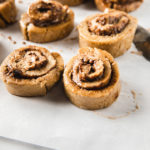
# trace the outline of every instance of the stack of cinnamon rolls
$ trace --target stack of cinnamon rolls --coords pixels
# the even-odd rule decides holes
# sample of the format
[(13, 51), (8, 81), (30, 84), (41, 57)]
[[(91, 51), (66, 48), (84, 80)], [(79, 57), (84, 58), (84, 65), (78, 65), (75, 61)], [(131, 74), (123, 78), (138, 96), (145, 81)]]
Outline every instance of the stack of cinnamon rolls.
[[(70, 60), (64, 68), (64, 62), (62, 57), (59, 53), (51, 52), (47, 49), (42, 47), (32, 45), (20, 48), (14, 51), (8, 56), (5, 59), (2, 63), (0, 69), (0, 76), (2, 80), (11, 94), (19, 96), (43, 96), (63, 77), (64, 90), (71, 102), (80, 108), (92, 110), (104, 108), (109, 106), (118, 98), (120, 91), (119, 71), (118, 66), (114, 58), (123, 55), (131, 46), (137, 26), (137, 19), (126, 13), (137, 9), (142, 4), (143, 0), (95, 0), (95, 3), (98, 9), (105, 12), (89, 16), (78, 25), (79, 39), (79, 44), (80, 48), (78, 51), (77, 55), (70, 59)], [(28, 11), (22, 15), (20, 21), (19, 21), (22, 34), (25, 40), (31, 41), (37, 43), (46, 43), (62, 39), (70, 34), (74, 27), (74, 12), (68, 7), (81, 4), (84, 0), (37, 0), (29, 6)], [(2, 28), (16, 21), (17, 12), (14, 0), (0, 0), (0, 27)]]

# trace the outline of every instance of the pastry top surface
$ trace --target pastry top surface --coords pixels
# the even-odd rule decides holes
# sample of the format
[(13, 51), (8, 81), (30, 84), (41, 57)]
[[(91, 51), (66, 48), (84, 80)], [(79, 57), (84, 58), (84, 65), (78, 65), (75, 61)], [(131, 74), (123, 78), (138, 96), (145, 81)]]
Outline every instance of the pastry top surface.
[(129, 24), (130, 20), (126, 13), (118, 11), (113, 11), (111, 12), (105, 13), (98, 15), (94, 17), (90, 20), (88, 22), (88, 28), (90, 32), (95, 34), (98, 35), (104, 35), (102, 36), (116, 34), (120, 33), (125, 29), (128, 24)]
[(39, 0), (31, 4), (28, 10), (28, 15), (30, 18), (31, 22), (37, 26), (44, 27), (55, 24), (58, 24), (66, 20), (66, 19), (68, 15), (69, 10), (68, 6), (60, 4), (59, 2), (48, 0), (49, 1), (43, 0)]
[(67, 65), (64, 74), (64, 78), (66, 85), (71, 84), (71, 87), (76, 87), (75, 89), (78, 91), (77, 89), (84, 90), (82, 91), (86, 90), (90, 91), (88, 93), (91, 91), (95, 92), (100, 90), (105, 91), (114, 86), (119, 80), (119, 72), (117, 64), (114, 60), (112, 56), (107, 52), (99, 49), (86, 47), (87, 48), (83, 48), (79, 49), (78, 54), (71, 59)]
[(56, 60), (47, 49), (35, 46), (28, 46), (16, 50), (9, 55), (4, 61), (1, 66), (1, 72), (4, 78), (10, 79), (8, 78), (17, 79), (36, 79), (45, 75), (50, 71), (55, 68), (56, 68), (57, 62)]
[(139, 2), (137, 1), (142, 2), (144, 1), (142, 0), (103, 0), (103, 2), (107, 4), (111, 3), (112, 5), (115, 4), (119, 4), (117, 5), (121, 4), (119, 5), (130, 4), (135, 2)]

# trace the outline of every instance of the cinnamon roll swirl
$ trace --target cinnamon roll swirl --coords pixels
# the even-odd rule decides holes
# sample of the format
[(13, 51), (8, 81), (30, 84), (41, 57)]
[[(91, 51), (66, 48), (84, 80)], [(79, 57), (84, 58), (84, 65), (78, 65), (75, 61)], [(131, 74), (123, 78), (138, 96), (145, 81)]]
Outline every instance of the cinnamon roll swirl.
[(96, 5), (99, 10), (103, 11), (107, 8), (115, 9), (127, 12), (130, 12), (135, 10), (140, 7), (140, 6), (143, 2), (145, 0), (95, 0)]
[(137, 19), (131, 16), (124, 12), (113, 10), (107, 10), (109, 11), (102, 14), (98, 14), (91, 16), (87, 17), (83, 22), (82, 21), (78, 27), (79, 33), (79, 43), (80, 47), (94, 47), (106, 50), (110, 53), (115, 57), (117, 57), (125, 53), (131, 46), (134, 36), (137, 25)]
[(22, 33), (23, 33), (24, 39), (34, 42), (40, 43), (44, 43), (53, 41), (61, 39), (69, 35), (72, 30), (74, 26), (74, 14), (72, 10), (66, 6), (54, 1), (50, 0), (37, 0), (37, 1), (31, 4), (27, 13), (23, 14), (20, 21), (20, 25)]
[(67, 95), (71, 101), (72, 103), (81, 108), (86, 109), (92, 110), (99, 109), (107, 107), (113, 103), (117, 98), (119, 94), (120, 90), (119, 73), (118, 67), (116, 63), (111, 55), (105, 51), (98, 49), (85, 47), (87, 48), (82, 48), (78, 50), (78, 55), (72, 58), (66, 66), (64, 72), (63, 76), (64, 88)]
[(50, 53), (47, 49), (41, 47), (33, 46), (28, 46), (16, 50), (11, 53), (3, 62), (1, 66), (0, 73), (1, 78), (5, 84), (9, 92), (14, 95), (21, 96), (42, 96), (46, 94), (48, 90), (50, 90), (54, 85), (60, 78), (64, 68), (64, 65), (62, 57), (57, 53), (53, 52), (54, 53)]
[(54, 0), (57, 1), (65, 5), (74, 6), (79, 5), (85, 0)]
[(16, 8), (15, 4), (15, 0), (0, 0), (0, 28), (3, 28), (10, 24), (14, 23), (16, 20), (17, 11)]

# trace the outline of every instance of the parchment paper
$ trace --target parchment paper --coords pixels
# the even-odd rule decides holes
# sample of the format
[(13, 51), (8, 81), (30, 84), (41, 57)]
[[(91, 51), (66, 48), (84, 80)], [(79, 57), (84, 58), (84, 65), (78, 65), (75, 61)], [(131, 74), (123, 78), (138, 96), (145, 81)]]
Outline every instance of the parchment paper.
[[(121, 77), (120, 78), (122, 84), (122, 88), (120, 96), (116, 102), (111, 106), (109, 108), (97, 111), (88, 111), (80, 109), (70, 103), (63, 91), (63, 86), (61, 82), (54, 87), (45, 97), (25, 98), (14, 96), (8, 93), (2, 81), (0, 81), (0, 135), (44, 146), (51, 147), (58, 150), (116, 150), (150, 150), (150, 63), (141, 56), (133, 45), (131, 49), (124, 55), (116, 59), (119, 65)], [(18, 23), (17, 23), (5, 29), (0, 29), (0, 62), (11, 52), (17, 48), (25, 45)], [(25, 41), (27, 45), (33, 44), (42, 46), (47, 48), (51, 51), (56, 51), (61, 53), (66, 63), (67, 63), (69, 59), (77, 53), (78, 47), (78, 34), (76, 28), (75, 28), (71, 35), (63, 40), (46, 44), (37, 44)], [(144, 4), (137, 10), (130, 14), (138, 18), (139, 24), (146, 28), (150, 27), (150, 0), (145, 0)], [(90, 1), (80, 6), (71, 8), (74, 10), (76, 19), (75, 23), (76, 27), (86, 16), (100, 12), (95, 7)], [(27, 10), (29, 4), (34, 1), (30, 0), (23, 0), (21, 4), (21, 0), (16, 0), (18, 11), (18, 21), (21, 14)]]

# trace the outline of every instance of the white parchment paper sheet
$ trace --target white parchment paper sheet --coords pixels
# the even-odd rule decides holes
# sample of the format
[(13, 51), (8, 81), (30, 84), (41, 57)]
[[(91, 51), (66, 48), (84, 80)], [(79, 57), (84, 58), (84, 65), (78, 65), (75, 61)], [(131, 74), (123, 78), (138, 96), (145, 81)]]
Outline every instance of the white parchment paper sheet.
[[(131, 49), (124, 55), (116, 59), (119, 65), (121, 77), (120, 78), (122, 84), (122, 88), (120, 96), (117, 102), (116, 102), (109, 108), (97, 111), (88, 111), (79, 109), (70, 103), (65, 96), (61, 82), (49, 92), (47, 96), (43, 97), (27, 98), (17, 97), (9, 94), (5, 88), (1, 80), (0, 83), (0, 135), (9, 137), (32, 143), (54, 148), (58, 150), (97, 150), (101, 149), (106, 150), (150, 150), (150, 63), (141, 56), (132, 53), (132, 51), (137, 51), (133, 44)], [(21, 34), (18, 23), (17, 23), (5, 29), (0, 29), (0, 62), (11, 52), (15, 49), (24, 46), (22, 34)], [(37, 44), (26, 41), (26, 45), (34, 44), (42, 46), (47, 48), (51, 51), (56, 51), (61, 53), (66, 63), (67, 63), (69, 59), (77, 53), (78, 46), (77, 31), (75, 28), (70, 36), (63, 40), (46, 44)], [(75, 24), (77, 25), (87, 16), (99, 12), (90, 1), (78, 7), (73, 7), (75, 14)], [(137, 10), (131, 14), (139, 19), (139, 24), (146, 28), (150, 27), (150, 0), (145, 0), (144, 4)], [(18, 11), (18, 20), (21, 14), (27, 10), (29, 4), (34, 1), (30, 0), (25, 0), (21, 3), (17, 0), (16, 0)], [(12, 40), (7, 39), (11, 36)], [(15, 40), (17, 44), (13, 44)]]

